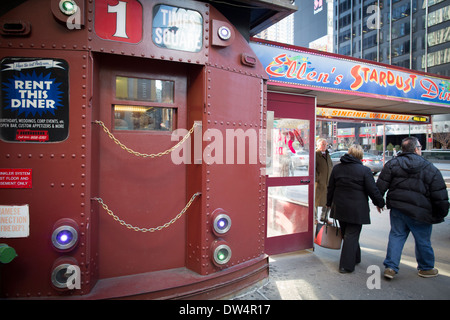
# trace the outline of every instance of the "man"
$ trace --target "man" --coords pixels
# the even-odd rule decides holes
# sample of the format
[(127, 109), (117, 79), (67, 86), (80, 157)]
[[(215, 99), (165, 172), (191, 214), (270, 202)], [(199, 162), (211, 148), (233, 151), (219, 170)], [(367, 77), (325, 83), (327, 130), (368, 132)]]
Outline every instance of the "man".
[(395, 158), (386, 163), (377, 180), (377, 186), (383, 196), (389, 188), (387, 196), (387, 208), (391, 209), (390, 216), (391, 228), (386, 258), (384, 262), (385, 267), (384, 276), (391, 279), (398, 273), (400, 260), (404, 244), (410, 232), (414, 235), (416, 258), (418, 265), (418, 275), (422, 277), (434, 277), (438, 275), (438, 270), (434, 268), (434, 253), (431, 243), (432, 224), (443, 222), (448, 213), (449, 206), (447, 189), (441, 173), (433, 164), (421, 157), (421, 144), (415, 136), (403, 139), (401, 147), (402, 152)]
[(320, 220), (324, 222), (327, 218), (326, 215), (327, 187), (333, 166), (331, 158), (327, 149), (327, 144), (326, 140), (321, 138), (317, 140), (316, 145), (316, 152), (315, 156), (316, 160), (315, 175), (315, 221), (317, 224), (318, 214), (318, 206), (322, 207), (321, 216)]

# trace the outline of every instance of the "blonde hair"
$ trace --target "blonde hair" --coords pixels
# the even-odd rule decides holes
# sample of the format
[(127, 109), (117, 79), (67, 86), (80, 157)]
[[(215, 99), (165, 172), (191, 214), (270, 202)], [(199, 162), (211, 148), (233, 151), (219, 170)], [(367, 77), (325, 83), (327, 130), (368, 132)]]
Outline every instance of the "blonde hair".
[(361, 146), (356, 144), (354, 144), (350, 146), (348, 150), (348, 154), (349, 154), (360, 160), (363, 158), (363, 154), (364, 154), (363, 150)]

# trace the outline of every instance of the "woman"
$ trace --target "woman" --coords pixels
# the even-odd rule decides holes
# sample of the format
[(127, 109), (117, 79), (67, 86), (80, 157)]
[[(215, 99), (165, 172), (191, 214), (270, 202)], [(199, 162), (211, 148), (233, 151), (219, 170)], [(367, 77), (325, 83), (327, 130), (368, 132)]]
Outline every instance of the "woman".
[(359, 243), (359, 237), (363, 224), (370, 224), (370, 211), (368, 201), (368, 195), (380, 213), (384, 206), (385, 202), (375, 183), (373, 176), (370, 169), (362, 164), (363, 150), (360, 145), (352, 145), (344, 156), (340, 158), (341, 163), (336, 165), (333, 169), (329, 180), (327, 196), (327, 207), (332, 207), (332, 212), (331, 216), (339, 221), (343, 237), (343, 243), (340, 260), (339, 271), (343, 273), (353, 272), (356, 264), (360, 263), (361, 259), (361, 255)]

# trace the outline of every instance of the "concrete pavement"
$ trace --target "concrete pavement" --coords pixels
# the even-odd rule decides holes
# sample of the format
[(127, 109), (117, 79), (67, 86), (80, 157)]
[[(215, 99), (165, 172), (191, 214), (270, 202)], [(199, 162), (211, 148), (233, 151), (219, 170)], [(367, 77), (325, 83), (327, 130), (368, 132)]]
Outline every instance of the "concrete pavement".
[(433, 226), (432, 243), (436, 258), (435, 267), (439, 269), (439, 275), (435, 278), (422, 278), (417, 275), (413, 235), (409, 236), (404, 248), (399, 272), (393, 280), (385, 279), (383, 275), (384, 270), (383, 261), (385, 257), (390, 227), (389, 218), (389, 210), (384, 210), (380, 215), (372, 205), (371, 210), (371, 224), (363, 226), (360, 241), (362, 252), (362, 261), (351, 274), (342, 274), (338, 272), (340, 250), (333, 250), (322, 248), (316, 245), (313, 250), (307, 250), (286, 254), (271, 256), (269, 266), (270, 274), (268, 279), (236, 295), (231, 299), (238, 300), (390, 300), (450, 300), (450, 217), (446, 218), (444, 222)]

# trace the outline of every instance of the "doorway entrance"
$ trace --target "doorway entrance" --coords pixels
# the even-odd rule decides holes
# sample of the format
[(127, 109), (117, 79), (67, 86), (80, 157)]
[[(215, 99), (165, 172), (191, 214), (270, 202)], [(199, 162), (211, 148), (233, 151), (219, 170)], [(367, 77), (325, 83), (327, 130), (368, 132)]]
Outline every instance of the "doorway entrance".
[[(106, 134), (100, 128), (96, 128), (98, 136), (98, 193), (112, 211), (129, 225), (147, 228), (163, 225), (168, 219), (166, 212), (174, 216), (185, 206), (188, 200), (186, 194), (186, 165), (175, 165), (169, 156), (144, 157), (139, 154), (156, 154), (172, 147), (171, 134), (176, 128), (186, 128), (187, 116), (186, 90), (187, 86), (186, 73), (176, 65), (146, 61), (144, 65), (139, 59), (122, 59), (120, 64), (113, 58), (101, 56), (98, 60), (100, 64), (99, 77), (99, 100), (98, 117), (112, 133), (117, 140), (130, 149), (138, 152), (127, 152), (121, 148)], [(183, 267), (185, 263), (186, 224), (184, 216), (163, 233), (135, 232), (121, 225), (103, 212), (99, 217), (99, 277), (106, 278)], [(118, 268), (115, 261), (127, 261), (123, 268)], [(169, 248), (172, 254), (166, 254)]]
[(267, 181), (267, 230), (265, 246), (266, 253), (271, 255), (305, 249), (313, 246), (314, 183), (315, 145), (315, 97), (268, 92), (267, 123), (267, 163), (266, 167)]

